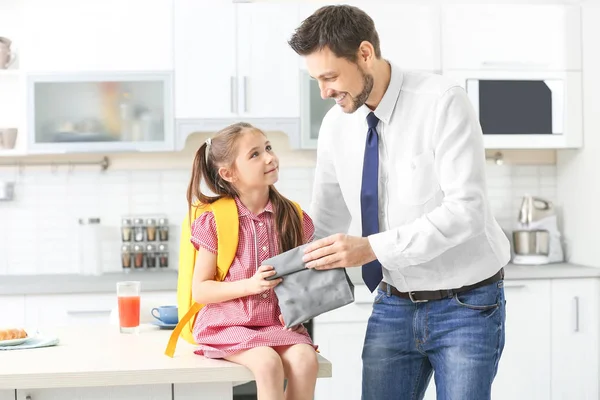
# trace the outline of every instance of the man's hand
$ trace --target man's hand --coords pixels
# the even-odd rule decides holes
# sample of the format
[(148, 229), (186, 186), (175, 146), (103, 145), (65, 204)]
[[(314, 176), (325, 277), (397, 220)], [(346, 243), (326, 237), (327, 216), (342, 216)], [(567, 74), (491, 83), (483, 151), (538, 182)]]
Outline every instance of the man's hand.
[(280, 313), (279, 318), (279, 319), (281, 323), (284, 328), (285, 329), (289, 331), (293, 331), (298, 333), (303, 334), (307, 332), (307, 330), (302, 323), (289, 328), (285, 328), (285, 323), (282, 315)]
[(363, 237), (358, 237), (341, 234), (337, 234), (312, 242), (306, 247), (303, 261), (307, 263), (306, 267), (320, 270), (360, 266), (376, 259), (376, 256), (373, 251), (367, 238)]

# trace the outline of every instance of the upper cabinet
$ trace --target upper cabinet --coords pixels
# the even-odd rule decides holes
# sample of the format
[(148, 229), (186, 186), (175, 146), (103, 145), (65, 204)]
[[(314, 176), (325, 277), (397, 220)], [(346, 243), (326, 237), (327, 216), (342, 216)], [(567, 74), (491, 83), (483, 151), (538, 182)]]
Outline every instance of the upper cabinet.
[(401, 4), (394, 2), (376, 2), (356, 1), (350, 3), (365, 11), (373, 20), (380, 39), (380, 45), (383, 57), (393, 62), (403, 69), (418, 70), (437, 72), (441, 71), (440, 51), (440, 6), (429, 4)]
[(88, 73), (28, 75), (28, 151), (34, 153), (87, 152), (110, 151), (148, 151), (173, 150), (172, 77), (170, 73)]
[[(118, 0), (90, 1), (66, 0), (47, 1), (43, 0), (23, 0), (24, 29), (20, 44), (22, 49), (21, 66), (30, 71), (57, 72), (80, 71), (151, 71), (172, 70), (172, 49), (173, 45), (172, 24), (173, 0), (155, 0), (151, 1), (135, 0), (122, 1)], [(206, 38), (196, 38), (200, 41), (206, 42)]]
[(519, 4), (454, 4), (443, 7), (442, 28), (442, 59), (443, 69), (472, 69), (519, 70), (524, 69), (547, 70), (581, 70), (581, 48), (580, 5), (542, 4), (533, 5)]
[(223, 1), (177, 0), (175, 4), (174, 19), (175, 66), (175, 117), (181, 119), (220, 119), (283, 118), (299, 116), (299, 84), (298, 57), (286, 43), (299, 21), (298, 6), (294, 4), (244, 3), (235, 4)]

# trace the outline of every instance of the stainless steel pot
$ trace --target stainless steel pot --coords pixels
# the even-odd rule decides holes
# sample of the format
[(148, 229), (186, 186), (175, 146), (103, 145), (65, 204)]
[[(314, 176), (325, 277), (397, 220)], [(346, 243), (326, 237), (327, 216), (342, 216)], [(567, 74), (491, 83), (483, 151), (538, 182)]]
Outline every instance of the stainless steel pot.
[(517, 230), (513, 232), (513, 245), (515, 254), (520, 255), (549, 255), (549, 232), (546, 230)]

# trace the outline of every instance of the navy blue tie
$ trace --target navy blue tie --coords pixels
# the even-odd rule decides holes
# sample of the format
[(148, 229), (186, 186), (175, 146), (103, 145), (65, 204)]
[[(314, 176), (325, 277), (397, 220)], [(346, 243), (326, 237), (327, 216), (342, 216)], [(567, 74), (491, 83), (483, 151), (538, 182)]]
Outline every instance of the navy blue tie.
[[(379, 120), (372, 111), (367, 117), (368, 129), (364, 157), (361, 194), (362, 237), (366, 237), (372, 234), (379, 233), (378, 192), (378, 167), (379, 163), (378, 142), (378, 134), (376, 128)], [(380, 263), (377, 259), (362, 266), (362, 276), (365, 283), (372, 293), (375, 290), (382, 279), (382, 268)]]

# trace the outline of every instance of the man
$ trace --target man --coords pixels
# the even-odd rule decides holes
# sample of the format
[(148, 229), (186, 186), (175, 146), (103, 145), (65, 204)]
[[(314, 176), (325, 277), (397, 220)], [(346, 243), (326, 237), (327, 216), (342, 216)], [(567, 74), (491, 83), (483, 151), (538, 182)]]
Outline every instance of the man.
[[(484, 150), (481, 128), (464, 90), (442, 76), (404, 71), (381, 57), (379, 39), (371, 18), (358, 8), (347, 6), (327, 6), (318, 10), (301, 24), (289, 41), (290, 46), (306, 59), (308, 71), (319, 82), (322, 98), (334, 98), (337, 103), (326, 115), (320, 129), (311, 215), (315, 221), (318, 240), (306, 248), (307, 267), (321, 269), (362, 266), (362, 276), (370, 291), (377, 290), (363, 348), (363, 400), (422, 398), (434, 370), (438, 399), (484, 400), (490, 398), (491, 387), (504, 345), (505, 305), (503, 287), (503, 269), (510, 257), (509, 242), (490, 212), (486, 191)], [(352, 221), (362, 224), (362, 237), (346, 235)]]

